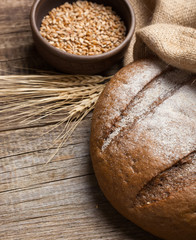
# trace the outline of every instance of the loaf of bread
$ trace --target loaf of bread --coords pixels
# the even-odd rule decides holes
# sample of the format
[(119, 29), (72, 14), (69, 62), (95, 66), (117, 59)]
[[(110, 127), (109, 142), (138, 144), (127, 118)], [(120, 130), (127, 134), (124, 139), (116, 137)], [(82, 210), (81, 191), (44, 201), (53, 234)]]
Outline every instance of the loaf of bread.
[(94, 170), (100, 187), (107, 198), (116, 209), (124, 216), (144, 229), (161, 238), (169, 240), (196, 240), (196, 234), (196, 81), (196, 76), (170, 67), (156, 60), (141, 60), (123, 68), (112, 78), (101, 95), (97, 103), (93, 114), (90, 147)]

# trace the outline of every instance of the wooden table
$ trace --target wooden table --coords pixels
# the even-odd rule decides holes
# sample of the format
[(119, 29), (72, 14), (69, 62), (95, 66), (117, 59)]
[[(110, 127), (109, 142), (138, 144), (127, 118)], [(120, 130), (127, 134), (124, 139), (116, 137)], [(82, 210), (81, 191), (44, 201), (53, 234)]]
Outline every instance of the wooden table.
[[(24, 129), (20, 124), (16, 124), (13, 128), (6, 124), (0, 133), (0, 239), (3, 240), (53, 239), (51, 240), (64, 239), (68, 240), (79, 239), (112, 239), (119, 240), (123, 239), (136, 240), (152, 240), (158, 239), (147, 233), (124, 218), (110, 205), (103, 195), (99, 188), (94, 174), (89, 155), (89, 141), (91, 118), (90, 114), (79, 126), (67, 143), (67, 145), (61, 148), (53, 161), (45, 165), (48, 158), (54, 152), (56, 147), (53, 143), (55, 138), (60, 133), (62, 129), (55, 130), (49, 134), (44, 134), (50, 127), (48, 123), (41, 125), (38, 124)], [(29, 24), (29, 13), (33, 0), (0, 0), (0, 66), (1, 74), (29, 74), (33, 72), (33, 69), (51, 69), (41, 58), (37, 53), (34, 47)]]

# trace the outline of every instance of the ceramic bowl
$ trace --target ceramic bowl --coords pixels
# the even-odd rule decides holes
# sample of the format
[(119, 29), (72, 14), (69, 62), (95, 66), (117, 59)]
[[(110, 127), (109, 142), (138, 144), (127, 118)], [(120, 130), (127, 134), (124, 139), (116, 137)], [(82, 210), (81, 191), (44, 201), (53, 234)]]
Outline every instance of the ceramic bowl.
[(127, 30), (125, 40), (117, 47), (109, 52), (97, 55), (89, 56), (81, 56), (73, 54), (68, 53), (53, 46), (46, 41), (41, 35), (39, 31), (43, 17), (47, 15), (50, 10), (67, 2), (72, 3), (74, 1), (66, 0), (35, 0), (31, 10), (30, 17), (30, 22), (34, 41), (37, 49), (41, 56), (52, 66), (58, 70), (62, 72), (74, 74), (95, 74), (100, 73), (112, 67), (116, 63), (122, 59), (129, 45), (131, 39), (133, 35), (135, 26), (135, 18), (133, 10), (130, 4), (129, 0), (91, 0), (91, 2), (94, 2), (108, 6), (112, 6), (112, 8), (121, 18), (124, 22)]

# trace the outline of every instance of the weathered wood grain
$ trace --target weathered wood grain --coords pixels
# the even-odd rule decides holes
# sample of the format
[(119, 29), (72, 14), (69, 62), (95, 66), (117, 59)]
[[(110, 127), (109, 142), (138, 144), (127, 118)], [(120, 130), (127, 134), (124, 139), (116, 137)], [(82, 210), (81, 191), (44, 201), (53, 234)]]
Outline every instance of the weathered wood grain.
[[(89, 139), (90, 133), (91, 115), (89, 115), (79, 126), (71, 137), (58, 152), (53, 160), (47, 164), (46, 163), (50, 156), (55, 152), (58, 145), (55, 141), (56, 138), (62, 131), (63, 126), (47, 134), (45, 134), (56, 120), (52, 119), (47, 119), (44, 124), (37, 123), (27, 127), (23, 127), (20, 123), (10, 126), (5, 120), (5, 125), (0, 130), (0, 240), (26, 240), (31, 239), (42, 240), (51, 240), (64, 239), (69, 240), (80, 239), (137, 240), (153, 240), (157, 239), (139, 228), (118, 214), (107, 201), (98, 187), (89, 156)], [(35, 50), (32, 39), (29, 23), (29, 16), (30, 8), (33, 2), (32, 0), (1, 0), (0, 5), (0, 74), (7, 74), (13, 73), (24, 74), (34, 73), (34, 69), (53, 69), (45, 63)]]

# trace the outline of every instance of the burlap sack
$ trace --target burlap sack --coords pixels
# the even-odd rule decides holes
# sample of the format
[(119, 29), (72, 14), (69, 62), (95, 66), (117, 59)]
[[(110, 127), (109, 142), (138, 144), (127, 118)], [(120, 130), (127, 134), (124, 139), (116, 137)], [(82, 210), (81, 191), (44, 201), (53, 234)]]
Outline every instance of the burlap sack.
[(196, 28), (196, 0), (129, 0), (131, 3), (134, 9), (136, 17), (136, 32), (125, 57), (125, 65), (137, 59), (146, 57), (150, 55), (155, 54), (167, 63), (176, 67), (196, 73)]

